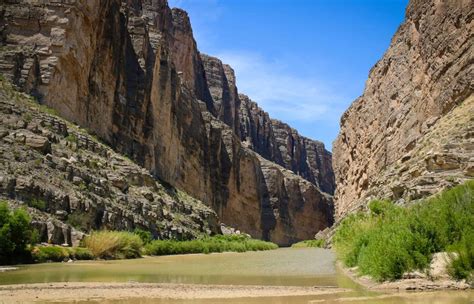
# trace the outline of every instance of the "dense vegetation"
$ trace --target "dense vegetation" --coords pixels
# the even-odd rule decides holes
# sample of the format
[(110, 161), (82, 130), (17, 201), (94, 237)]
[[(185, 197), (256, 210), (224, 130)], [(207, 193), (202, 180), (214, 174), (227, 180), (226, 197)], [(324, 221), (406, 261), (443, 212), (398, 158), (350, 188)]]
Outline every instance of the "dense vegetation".
[(39, 246), (33, 248), (31, 253), (33, 258), (33, 261), (38, 263), (51, 262), (59, 262), (66, 261), (70, 259), (81, 260), (91, 260), (95, 258), (94, 254), (87, 248), (77, 247), (48, 246)]
[(137, 258), (141, 256), (141, 250), (143, 246), (143, 241), (139, 235), (131, 232), (121, 231), (107, 231), (96, 231), (92, 233), (83, 240), (84, 246), (90, 250), (94, 256), (98, 258), (109, 259)]
[(246, 235), (230, 235), (226, 236), (220, 235), (211, 237), (207, 236), (199, 239), (186, 241), (168, 240), (153, 240), (150, 232), (138, 229), (132, 232), (122, 231), (95, 231), (83, 239), (81, 247), (71, 247), (34, 245), (37, 241), (37, 234), (30, 224), (30, 218), (24, 209), (10, 210), (6, 202), (0, 202), (0, 264), (22, 263), (29, 262), (60, 262), (72, 259), (76, 260), (137, 258), (143, 254), (156, 255), (161, 255), (195, 253), (205, 253), (231, 251), (238, 252), (277, 249), (277, 245), (272, 243), (253, 239)]
[(218, 235), (211, 237), (206, 237), (199, 239), (186, 241), (164, 240), (156, 240), (151, 242), (145, 246), (145, 253), (149, 255), (169, 255), (176, 254), (199, 253), (226, 252), (230, 251), (235, 252), (255, 251), (264, 250), (269, 250), (279, 248), (276, 244), (259, 240), (252, 239), (248, 236), (244, 235)]
[(7, 203), (0, 201), (0, 264), (5, 264), (18, 263), (18, 262), (30, 259), (29, 245), (36, 240), (36, 236), (30, 225), (30, 218), (24, 209), (18, 209), (11, 211), (8, 207)]
[(451, 273), (457, 279), (467, 278), (472, 280), (474, 261), (474, 181), (470, 181), (464, 184), (443, 192), (438, 196), (421, 201), (407, 208), (399, 207), (388, 201), (374, 201), (369, 204), (370, 212), (354, 214), (343, 220), (334, 237), (334, 246), (340, 258), (346, 266), (351, 267), (357, 266), (361, 274), (370, 275), (378, 281), (399, 279), (404, 272), (416, 269), (424, 269), (428, 266), (432, 253), (446, 251), (457, 252), (458, 256), (452, 264)]
[(312, 248), (310, 247), (317, 248), (322, 248), (326, 245), (325, 240), (321, 239), (316, 240), (316, 239), (312, 240), (306, 240), (296, 243), (291, 246), (293, 248)]

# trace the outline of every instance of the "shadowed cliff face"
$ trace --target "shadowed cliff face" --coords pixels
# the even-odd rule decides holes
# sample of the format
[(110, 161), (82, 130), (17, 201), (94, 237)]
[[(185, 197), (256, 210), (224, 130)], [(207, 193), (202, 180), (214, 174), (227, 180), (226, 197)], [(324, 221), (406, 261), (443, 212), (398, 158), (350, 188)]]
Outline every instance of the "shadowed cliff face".
[[(299, 240), (312, 238), (316, 232), (332, 224), (332, 198), (320, 190), (318, 186), (263, 158), (243, 145), (239, 136), (238, 98), (234, 79), (228, 86), (224, 95), (208, 85), (202, 60), (195, 43), (187, 14), (180, 10), (170, 10), (165, 1), (120, 1), (116, 0), (94, 1), (77, 0), (40, 4), (18, 1), (2, 4), (0, 65), (1, 73), (25, 91), (38, 97), (39, 101), (56, 109), (62, 116), (92, 131), (118, 151), (134, 159), (157, 177), (199, 199), (214, 209), (222, 222), (236, 227), (256, 237), (268, 239), (283, 245)], [(222, 71), (228, 80), (234, 77), (228, 67)], [(214, 99), (219, 93), (223, 97), (220, 104)]]
[(208, 85), (214, 102), (214, 106), (218, 111), (218, 117), (234, 130), (235, 135), (240, 136), (243, 145), (255, 151), (263, 157), (288, 169), (319, 187), (322, 191), (330, 194), (334, 193), (335, 185), (334, 176), (332, 168), (331, 153), (326, 150), (323, 143), (303, 137), (294, 129), (282, 122), (270, 118), (269, 114), (262, 109), (246, 95), (238, 94), (236, 86), (234, 72), (229, 66), (224, 64), (217, 58), (202, 54)]
[(354, 102), (341, 118), (341, 131), (334, 145), (334, 165), (337, 187), (335, 196), (337, 219), (362, 206), (372, 197), (386, 197), (402, 203), (436, 193), (443, 188), (455, 185), (473, 177), (473, 162), (474, 151), (473, 140), (474, 116), (472, 104), (474, 47), (473, 42), (473, 6), (470, 0), (448, 1), (431, 1), (412, 0), (407, 8), (405, 22), (400, 26), (383, 58), (372, 69), (363, 95)]
[(220, 231), (215, 212), (201, 202), (180, 191), (153, 178), (148, 171), (111, 149), (83, 130), (60, 118), (39, 105), (25, 94), (17, 92), (5, 81), (0, 78), (0, 200), (7, 199), (14, 207), (26, 207), (33, 220), (32, 224), (38, 231), (39, 241), (57, 244), (66, 244), (78, 246), (85, 232), (100, 229), (132, 230), (136, 228), (147, 229), (156, 237), (167, 238), (187, 239)]

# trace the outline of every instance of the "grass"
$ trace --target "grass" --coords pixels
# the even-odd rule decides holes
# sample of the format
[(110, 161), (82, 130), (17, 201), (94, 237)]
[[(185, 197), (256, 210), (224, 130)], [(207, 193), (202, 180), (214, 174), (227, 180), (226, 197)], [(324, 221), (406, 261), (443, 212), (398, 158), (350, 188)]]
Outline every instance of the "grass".
[(27, 202), (28, 206), (35, 208), (42, 211), (46, 210), (47, 204), (45, 200), (39, 199), (34, 198), (30, 200), (29, 199), (28, 204)]
[(34, 262), (40, 263), (47, 262), (62, 262), (70, 259), (83, 260), (87, 260), (99, 258), (104, 259), (112, 259), (135, 258), (140, 257), (142, 252), (151, 255), (164, 255), (198, 253), (225, 252), (232, 251), (239, 252), (277, 249), (279, 247), (275, 244), (259, 240), (256, 240), (244, 235), (239, 235), (225, 236), (221, 235), (193, 240), (184, 241), (170, 240), (157, 240), (153, 241), (150, 233), (141, 229), (137, 229), (133, 232), (117, 231), (95, 231), (84, 239), (82, 243), (83, 247), (39, 246), (33, 248), (31, 252)]
[(55, 246), (47, 246), (45, 247), (37, 247), (32, 250), (32, 256), (34, 261), (39, 263), (50, 262), (61, 262), (67, 260), (69, 257), (69, 253), (66, 248)]
[(140, 236), (131, 232), (121, 231), (105, 231), (97, 231), (93, 232), (83, 240), (84, 246), (90, 250), (94, 256), (98, 258), (109, 259), (137, 258), (141, 256), (141, 248), (144, 246)]
[(219, 235), (211, 237), (205, 237), (200, 239), (184, 241), (168, 240), (156, 240), (151, 242), (145, 246), (145, 253), (149, 255), (170, 255), (177, 254), (200, 253), (225, 252), (240, 252), (251, 251), (270, 250), (278, 248), (276, 244), (259, 240), (256, 240), (244, 235)]
[(68, 249), (70, 258), (78, 260), (91, 260), (95, 258), (95, 257), (90, 249), (82, 247), (71, 247), (69, 248)]
[(459, 280), (466, 279), (472, 283), (474, 280), (474, 275), (473, 271), (474, 267), (474, 234), (470, 234), (464, 235), (461, 241), (455, 244), (450, 247), (451, 250), (457, 253), (457, 257), (453, 256), (453, 261), (449, 268), (449, 272), (452, 277)]
[(73, 227), (80, 230), (86, 231), (89, 229), (91, 220), (90, 216), (87, 213), (79, 211), (75, 211), (75, 212), (69, 214), (67, 219), (66, 222), (67, 223)]
[(32, 249), (32, 253), (33, 261), (37, 263), (52, 262), (61, 262), (66, 261), (70, 259), (83, 260), (90, 260), (94, 258), (93, 253), (89, 249), (80, 247), (72, 247), (50, 246), (40, 246)]
[(46, 105), (38, 103), (38, 108), (41, 112), (46, 113), (53, 116), (59, 117), (59, 112), (57, 110), (50, 107)]
[(293, 243), (291, 247), (294, 248), (324, 248), (325, 244), (325, 240), (320, 239), (318, 240), (305, 240), (294, 244)]
[(451, 273), (458, 279), (472, 277), (473, 262), (474, 214), (474, 180), (443, 192), (435, 197), (427, 199), (406, 208), (399, 207), (388, 201), (374, 201), (369, 204), (370, 213), (356, 213), (343, 220), (334, 237), (334, 246), (339, 257), (347, 267), (357, 266), (361, 274), (369, 275), (378, 281), (400, 279), (404, 272), (418, 269), (423, 270), (429, 265), (432, 253), (451, 250), (457, 252), (459, 257), (453, 262)]
[(69, 135), (65, 137), (65, 140), (72, 143), (76, 143), (78, 142), (78, 138), (77, 137), (74, 133), (70, 133)]

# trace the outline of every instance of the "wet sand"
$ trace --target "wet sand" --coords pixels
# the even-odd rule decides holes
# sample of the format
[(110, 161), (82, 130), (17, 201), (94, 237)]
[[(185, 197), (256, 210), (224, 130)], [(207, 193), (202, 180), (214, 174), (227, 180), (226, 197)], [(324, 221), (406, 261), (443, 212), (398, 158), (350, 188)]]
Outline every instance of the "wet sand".
[(285, 286), (218, 285), (145, 283), (51, 283), (6, 285), (0, 286), (0, 303), (17, 303), (51, 301), (82, 301), (108, 299), (152, 298), (175, 299), (207, 299), (267, 297), (300, 296), (333, 294), (350, 291), (349, 290), (335, 287), (325, 287), (317, 286), (313, 287)]

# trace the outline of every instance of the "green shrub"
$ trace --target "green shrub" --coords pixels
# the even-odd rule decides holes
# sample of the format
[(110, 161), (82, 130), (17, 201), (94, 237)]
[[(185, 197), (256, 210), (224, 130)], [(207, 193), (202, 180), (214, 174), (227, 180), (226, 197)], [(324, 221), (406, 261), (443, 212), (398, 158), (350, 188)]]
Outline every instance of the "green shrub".
[(153, 240), (153, 236), (152, 236), (151, 232), (147, 231), (137, 228), (132, 232), (135, 234), (139, 236), (143, 243), (145, 245), (149, 243)]
[(109, 259), (136, 258), (141, 256), (140, 252), (143, 245), (143, 243), (139, 236), (131, 232), (119, 231), (96, 231), (85, 238), (83, 242), (85, 247), (86, 247), (92, 252), (95, 257), (100, 258)]
[(368, 205), (368, 207), (372, 214), (377, 215), (382, 215), (387, 213), (393, 210), (394, 206), (392, 202), (385, 200), (372, 200)]
[(467, 279), (469, 281), (474, 281), (474, 231), (471, 231), (464, 234), (464, 236), (461, 241), (451, 246), (452, 251), (457, 252), (457, 257), (453, 255), (453, 261), (449, 268), (449, 272), (451, 276), (459, 280), (463, 279)]
[(5, 264), (26, 261), (30, 258), (28, 247), (34, 239), (35, 235), (33, 230), (30, 225), (30, 218), (25, 210), (22, 209), (10, 210), (6, 202), (0, 201), (0, 264)]
[(145, 253), (151, 255), (170, 255), (177, 254), (200, 253), (225, 252), (233, 251), (234, 252), (239, 252), (265, 250), (269, 250), (279, 248), (276, 244), (259, 240), (252, 239), (245, 235), (219, 235), (211, 237), (205, 237), (200, 239), (184, 241), (168, 240), (156, 240), (151, 242), (145, 246)]
[(66, 136), (65, 140), (72, 143), (77, 143), (78, 141), (78, 140), (77, 136), (73, 133), (69, 134), (68, 136)]
[(69, 252), (69, 256), (73, 259), (80, 260), (90, 260), (94, 259), (94, 256), (91, 250), (87, 248), (79, 247), (70, 247), (72, 248), (68, 248)]
[(322, 239), (317, 239), (319, 240), (313, 239), (315, 240), (305, 240), (291, 245), (293, 246), (290, 247), (295, 248), (312, 248), (310, 247), (317, 248), (322, 248), (324, 247), (326, 242)]
[(36, 198), (29, 200), (27, 204), (29, 205), (28, 206), (35, 208), (42, 211), (46, 210), (46, 207), (47, 205), (45, 201), (41, 199), (37, 199)]
[(406, 208), (399, 207), (387, 201), (374, 201), (369, 204), (370, 213), (359, 213), (351, 215), (342, 221), (336, 232), (333, 241), (338, 256), (346, 266), (351, 267), (358, 266), (361, 273), (369, 275), (380, 281), (398, 279), (407, 271), (426, 268), (429, 263), (433, 253), (456, 248), (460, 257), (453, 262), (452, 271), (453, 276), (457, 278), (466, 278), (472, 273), (473, 249), (468, 240), (473, 240), (474, 222), (474, 181), (470, 181), (463, 185), (458, 186)]
[(33, 118), (32, 117), (30, 113), (25, 113), (23, 117), (26, 122), (29, 123), (31, 122)]
[(90, 226), (90, 222), (92, 221), (91, 217), (87, 213), (79, 211), (72, 212), (74, 213), (69, 214), (67, 219), (66, 222), (73, 227), (80, 230), (87, 231)]
[(63, 247), (57, 246), (41, 246), (39, 247), (35, 247), (32, 251), (32, 256), (34, 261), (38, 263), (51, 262), (60, 262), (68, 260), (70, 256), (68, 249)]

